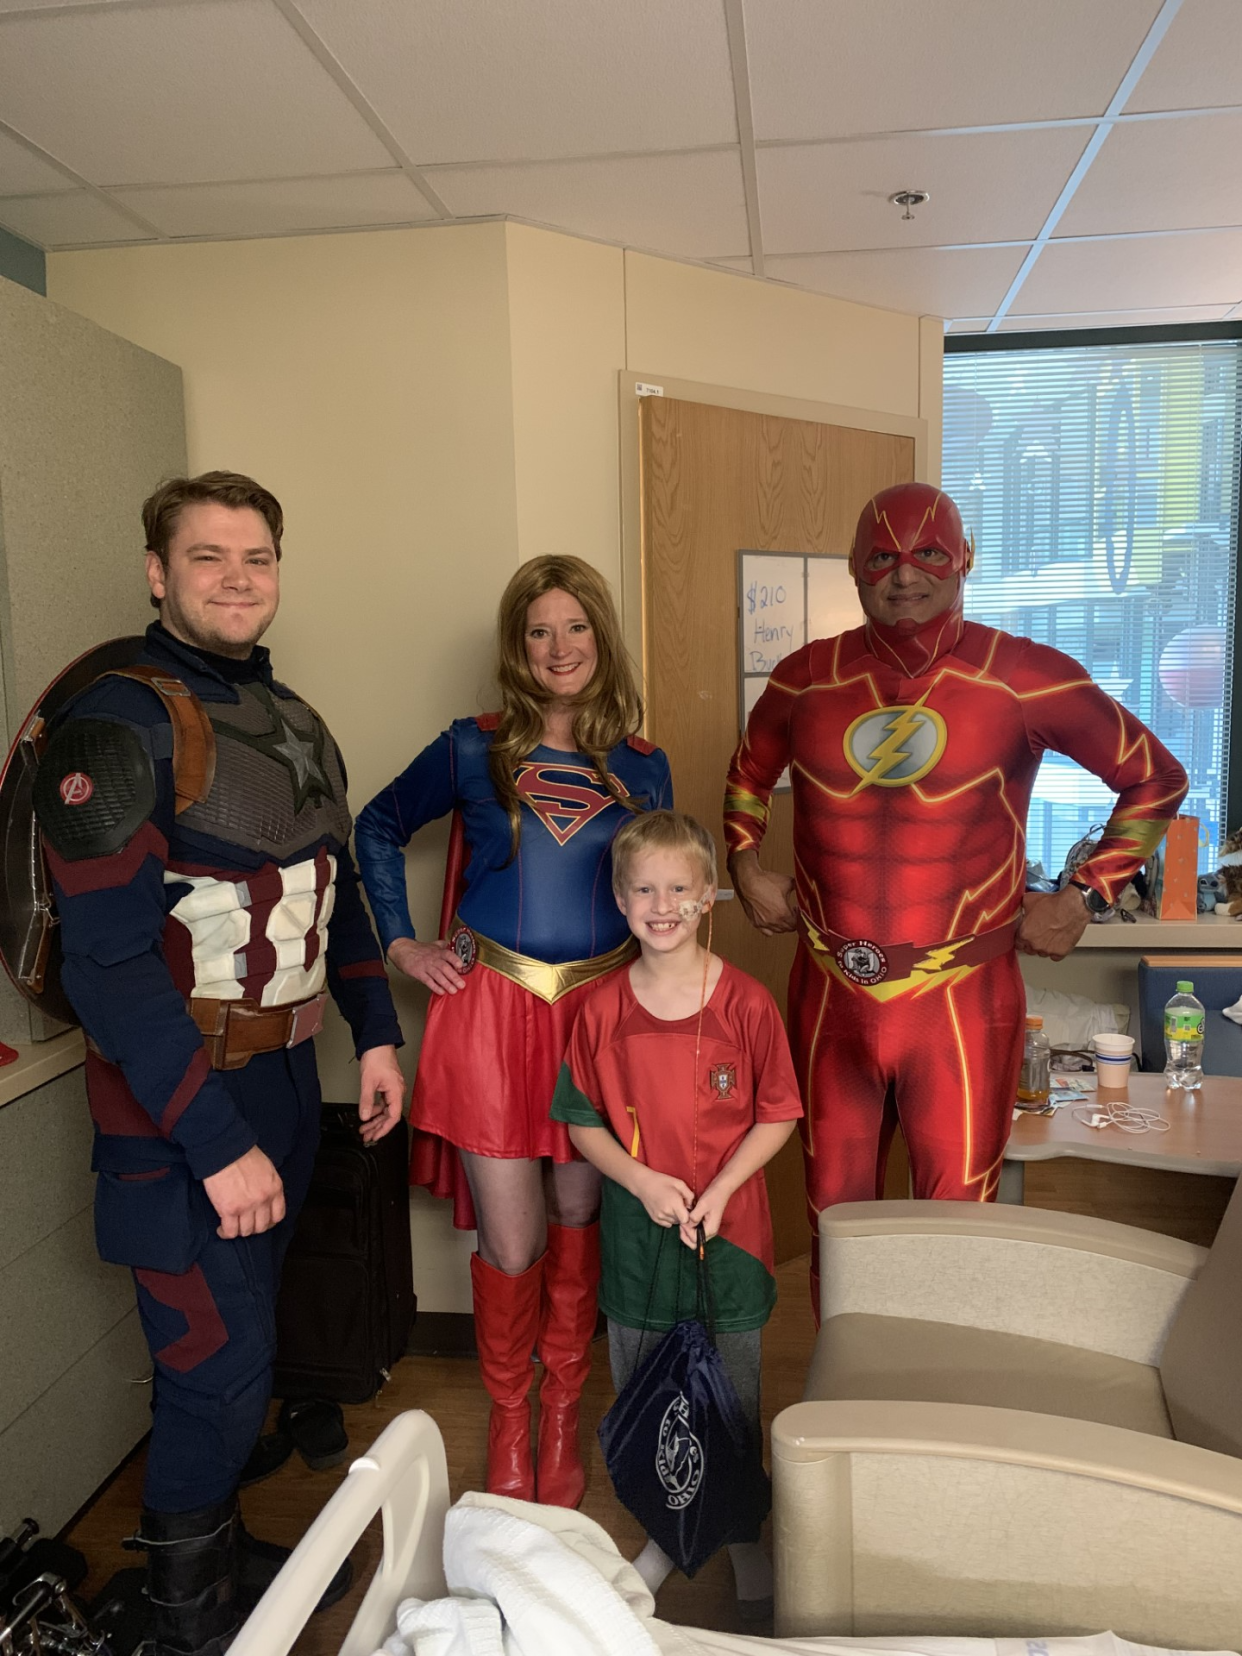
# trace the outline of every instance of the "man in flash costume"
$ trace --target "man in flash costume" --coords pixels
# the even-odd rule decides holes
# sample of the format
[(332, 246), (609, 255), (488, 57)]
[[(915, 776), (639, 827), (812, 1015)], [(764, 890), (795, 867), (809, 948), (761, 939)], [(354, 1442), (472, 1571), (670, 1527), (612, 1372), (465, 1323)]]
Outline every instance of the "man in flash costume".
[[(963, 619), (963, 585), (974, 558), (954, 502), (930, 485), (911, 482), (878, 493), (859, 517), (849, 562), (866, 618), (864, 626), (806, 646), (780, 662), (752, 713), (727, 777), (725, 831), (733, 882), (751, 922), (767, 934), (797, 929), (800, 938), (789, 987), (789, 1032), (806, 1108), (803, 1135), (811, 1231), (825, 1206), (879, 1195), (889, 1145), (898, 1119), (909, 1147), (915, 1197), (983, 1201), (995, 1199), (1021, 1058), (1026, 1000), (1014, 948), (1059, 959), (1074, 947), (1093, 912), (1105, 910), (1157, 846), (1187, 789), (1184, 770), (1148, 729), (1061, 652)], [(1025, 892), (1025, 821), (1034, 777), (1047, 750), (1062, 752), (1101, 778), (1119, 796), (1101, 841), (1064, 890), (1044, 897)], [(788, 765), (793, 779), (795, 876), (763, 870), (758, 861), (774, 784)]]
[(281, 1560), (281, 1551), (248, 1537), (237, 1514), (237, 1482), (263, 1423), (271, 1387), (275, 1299), (283, 1253), (306, 1189), (319, 1136), (320, 1096), (312, 1042), (329, 990), (350, 1024), (359, 1061), (362, 1138), (373, 1142), (400, 1119), (403, 1085), (394, 1049), (401, 1036), (348, 847), (351, 826), (341, 754), (316, 713), (272, 676), (267, 650), (257, 645), (278, 607), (282, 509), (268, 490), (238, 474), (212, 473), (165, 483), (144, 505), (148, 582), (159, 613), (135, 666), (96, 679), (55, 722), (35, 782), (35, 803), (54, 887), (63, 947), (62, 985), (87, 1034), (86, 1082), (95, 1131), (96, 1235), (102, 1258), (131, 1267), (154, 1370), (153, 1417), (137, 1543), (148, 1550), (147, 1584), (156, 1656), (219, 1656)]

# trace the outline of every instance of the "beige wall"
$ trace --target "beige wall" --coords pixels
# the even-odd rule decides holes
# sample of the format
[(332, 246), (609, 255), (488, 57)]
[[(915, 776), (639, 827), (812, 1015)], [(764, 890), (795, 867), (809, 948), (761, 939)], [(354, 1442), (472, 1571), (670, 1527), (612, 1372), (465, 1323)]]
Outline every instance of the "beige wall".
[(685, 379), (802, 399), (912, 415), (919, 413), (919, 319), (636, 253), (626, 253), (627, 367)]
[[(618, 372), (630, 369), (890, 414), (939, 420), (939, 325), (644, 256), (518, 225), (493, 224), (322, 237), (53, 254), (47, 262), (51, 296), (184, 369), (190, 467), (227, 466), (253, 472), (281, 496), (289, 516), (282, 613), (271, 635), (279, 672), (322, 710), (345, 749), (357, 807), (453, 717), (488, 706), (490, 638), (496, 599), (517, 562), (545, 551), (577, 552), (621, 584)], [(461, 1249), (436, 1250), (430, 1237), (443, 1211), (422, 1220), (419, 1300), (428, 1310), (468, 1303)], [(439, 828), (418, 836), (410, 856), (410, 886), (416, 927), (429, 930), (438, 915), (444, 836)], [(333, 1027), (322, 1048), (326, 1092), (344, 1098), (353, 1080), (343, 1031)], [(413, 1051), (422, 1021), (417, 998), (402, 990), (398, 1007)]]
[(586, 558), (617, 585), (619, 581), (619, 488), (616, 375), (626, 362), (624, 254), (618, 249), (512, 224), (507, 227), (509, 313), (519, 546), (522, 560), (544, 553), (572, 553)]

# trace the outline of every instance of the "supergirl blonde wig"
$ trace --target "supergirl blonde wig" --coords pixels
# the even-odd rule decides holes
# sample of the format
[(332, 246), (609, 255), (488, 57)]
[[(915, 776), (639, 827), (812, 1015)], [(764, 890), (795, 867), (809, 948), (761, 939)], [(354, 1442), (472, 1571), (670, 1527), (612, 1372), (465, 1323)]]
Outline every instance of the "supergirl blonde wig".
[(503, 701), (500, 721), (489, 751), (489, 769), (496, 797), (510, 818), (513, 856), (520, 840), (520, 802), (514, 779), (514, 766), (542, 742), (547, 710), (556, 697), (537, 682), (529, 666), (526, 648), (527, 611), (533, 601), (553, 590), (562, 590), (580, 604), (594, 633), (597, 661), (591, 680), (573, 702), (573, 737), (577, 750), (590, 757), (603, 784), (628, 810), (639, 810), (607, 768), (608, 751), (641, 727), (643, 707), (607, 583), (595, 569), (577, 557), (552, 555), (535, 558), (520, 566), (506, 587), (498, 610), (496, 675)]

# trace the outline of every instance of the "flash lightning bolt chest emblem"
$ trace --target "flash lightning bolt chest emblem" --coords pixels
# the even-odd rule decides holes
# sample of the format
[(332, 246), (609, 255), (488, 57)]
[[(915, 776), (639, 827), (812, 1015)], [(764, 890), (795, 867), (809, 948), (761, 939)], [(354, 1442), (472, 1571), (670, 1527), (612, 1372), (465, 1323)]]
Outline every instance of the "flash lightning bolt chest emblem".
[(941, 714), (919, 702), (913, 705), (873, 709), (859, 716), (847, 728), (843, 741), (844, 757), (860, 779), (853, 792), (858, 793), (868, 786), (899, 787), (908, 785), (927, 776), (943, 756), (947, 740), (947, 726)]

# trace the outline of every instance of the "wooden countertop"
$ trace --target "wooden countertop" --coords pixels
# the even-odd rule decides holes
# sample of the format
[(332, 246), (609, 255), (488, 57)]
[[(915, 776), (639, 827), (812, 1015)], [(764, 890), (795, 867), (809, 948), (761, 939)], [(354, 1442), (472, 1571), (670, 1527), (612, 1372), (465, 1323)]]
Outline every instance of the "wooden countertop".
[[(1085, 1105), (1063, 1107), (1051, 1116), (1025, 1114), (1015, 1120), (1005, 1154), (1006, 1160), (1027, 1162), (1066, 1157), (1235, 1177), (1242, 1173), (1242, 1077), (1206, 1076), (1202, 1088), (1194, 1093), (1166, 1089), (1163, 1075), (1132, 1072), (1128, 1087), (1090, 1095)], [(1155, 1112), (1171, 1124), (1167, 1132), (1128, 1133), (1112, 1126), (1093, 1128), (1076, 1118), (1075, 1109), (1088, 1116), (1096, 1099), (1122, 1099)]]

